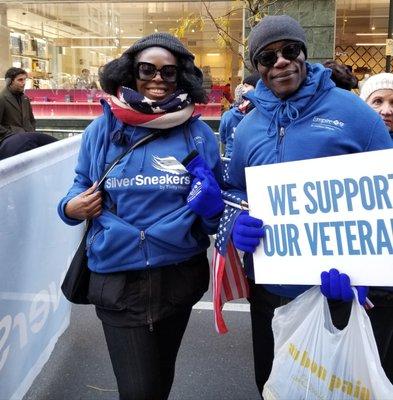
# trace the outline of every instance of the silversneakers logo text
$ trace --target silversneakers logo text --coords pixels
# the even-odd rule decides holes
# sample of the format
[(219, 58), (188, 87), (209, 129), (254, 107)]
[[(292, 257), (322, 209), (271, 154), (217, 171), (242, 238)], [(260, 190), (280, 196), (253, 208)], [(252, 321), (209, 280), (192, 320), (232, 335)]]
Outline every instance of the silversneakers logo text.
[(139, 174), (133, 177), (111, 177), (106, 179), (105, 184), (106, 189), (122, 188), (133, 186), (150, 186), (159, 185), (163, 187), (166, 186), (179, 186), (179, 188), (182, 186), (189, 185), (191, 181), (186, 169), (177, 159), (171, 156), (161, 158), (156, 156), (152, 156), (152, 166), (157, 170), (166, 173), (162, 175), (149, 175)]

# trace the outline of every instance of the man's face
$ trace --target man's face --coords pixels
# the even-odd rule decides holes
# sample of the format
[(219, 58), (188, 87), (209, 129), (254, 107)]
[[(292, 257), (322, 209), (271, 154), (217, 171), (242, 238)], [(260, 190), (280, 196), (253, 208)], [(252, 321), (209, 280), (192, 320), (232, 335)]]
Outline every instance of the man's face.
[(26, 74), (19, 74), (13, 79), (9, 87), (11, 91), (16, 92), (23, 93), (26, 82), (27, 76)]
[[(265, 66), (258, 62), (257, 64), (257, 68), (266, 87), (268, 87), (278, 98), (283, 99), (287, 98), (297, 91), (305, 79), (307, 72), (306, 74), (305, 53), (301, 50), (297, 57), (291, 60), (284, 57), (281, 50), (284, 47), (295, 42), (285, 40), (283, 41), (275, 42), (270, 44), (263, 49), (263, 52), (273, 50), (276, 52), (277, 58), (271, 66)], [(261, 51), (256, 58), (257, 59), (263, 53)]]

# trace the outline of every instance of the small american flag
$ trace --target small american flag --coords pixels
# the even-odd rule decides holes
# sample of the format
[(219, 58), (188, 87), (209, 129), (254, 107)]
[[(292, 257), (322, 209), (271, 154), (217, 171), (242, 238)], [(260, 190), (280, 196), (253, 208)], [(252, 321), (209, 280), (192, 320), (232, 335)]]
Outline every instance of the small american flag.
[(221, 159), (222, 173), (224, 182), (227, 182), (229, 178), (229, 166), (230, 158), (221, 157)]
[(213, 255), (213, 306), (214, 310), (215, 326), (218, 333), (223, 334), (228, 332), (227, 328), (222, 315), (222, 309), (225, 302), (247, 297), (249, 289), (248, 284), (239, 255), (232, 242), (231, 237), (231, 233), (235, 219), (244, 210), (243, 202), (235, 196), (225, 193), (224, 200), (233, 204), (239, 204), (236, 208), (227, 204), (220, 222), (215, 244)]

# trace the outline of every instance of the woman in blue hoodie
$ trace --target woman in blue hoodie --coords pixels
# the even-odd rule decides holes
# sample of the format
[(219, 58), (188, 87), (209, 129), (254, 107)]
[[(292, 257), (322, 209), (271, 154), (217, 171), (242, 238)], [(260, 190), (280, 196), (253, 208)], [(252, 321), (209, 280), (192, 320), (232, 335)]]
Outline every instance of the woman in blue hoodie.
[[(250, 60), (261, 76), (256, 89), (245, 95), (256, 107), (237, 126), (234, 147), (230, 164), (228, 184), (232, 194), (246, 200), (245, 167), (270, 164), (392, 148), (392, 142), (382, 119), (354, 94), (336, 87), (330, 77), (332, 71), (319, 64), (307, 64), (306, 34), (297, 21), (286, 15), (265, 17), (252, 30), (249, 39)], [(244, 261), (250, 287), (250, 301), (255, 371), (257, 385), (261, 393), (271, 371), (274, 347), (271, 325), (274, 309), (290, 301), (309, 287), (294, 285), (269, 285), (255, 284), (254, 278), (253, 255), (264, 234), (262, 221), (243, 212), (234, 220), (232, 236), (235, 247), (245, 252)], [(329, 300), (334, 324), (341, 328), (346, 325), (353, 294), (348, 276), (333, 269), (321, 274), (321, 291)], [(386, 345), (390, 339), (383, 335), (388, 325), (391, 336), (393, 328), (393, 308), (369, 314), (383, 365), (386, 369), (387, 358)], [(367, 288), (358, 287), (359, 301), (365, 303)]]
[[(106, 64), (100, 71), (100, 85), (110, 96), (108, 101), (103, 101), (104, 114), (92, 122), (83, 134), (74, 183), (67, 195), (61, 200), (57, 211), (66, 224), (75, 225), (87, 219), (93, 221), (87, 241), (88, 268), (92, 271), (89, 288), (89, 300), (96, 305), (97, 316), (101, 319), (121, 399), (162, 400), (168, 397), (174, 377), (176, 356), (193, 306), (208, 288), (209, 270), (206, 251), (209, 246), (209, 234), (215, 233), (219, 216), (224, 206), (216, 179), (221, 176), (219, 152), (213, 132), (205, 123), (192, 116), (195, 102), (205, 102), (206, 97), (202, 87), (202, 73), (194, 64), (194, 57), (177, 38), (165, 33), (157, 33), (142, 38), (130, 47), (121, 57)], [(156, 139), (134, 149), (119, 162), (106, 178), (103, 191), (97, 190), (97, 181), (107, 166), (128, 148), (151, 132), (156, 132)]]

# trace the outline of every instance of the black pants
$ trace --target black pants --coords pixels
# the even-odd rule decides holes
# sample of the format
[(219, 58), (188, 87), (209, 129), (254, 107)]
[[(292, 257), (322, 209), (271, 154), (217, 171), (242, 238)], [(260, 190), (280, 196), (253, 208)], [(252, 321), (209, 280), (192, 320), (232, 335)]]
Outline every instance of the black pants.
[[(269, 292), (261, 285), (256, 285), (253, 280), (249, 280), (250, 290), (250, 299), (249, 297), (251, 316), (253, 347), (255, 379), (259, 392), (262, 393), (263, 387), (267, 380), (271, 372), (274, 355), (274, 340), (271, 325), (274, 312), (274, 309), (288, 303), (291, 299), (275, 295)], [(370, 294), (370, 298), (376, 307), (368, 311), (381, 360), (382, 365), (388, 378), (393, 382), (393, 368), (391, 358), (393, 354), (393, 303), (380, 302)], [(351, 302), (346, 303), (342, 302), (329, 302), (329, 306), (333, 323), (337, 328), (342, 329), (347, 325), (349, 319), (351, 307)]]
[(117, 381), (120, 400), (164, 400), (168, 398), (174, 378), (176, 357), (191, 313), (191, 307), (154, 324), (152, 332), (148, 326), (129, 328), (114, 327), (103, 323), (104, 332), (113, 368)]
[(34, 133), (15, 133), (9, 136), (0, 142), (0, 160), (34, 149), (53, 142), (57, 141), (57, 139), (49, 135), (40, 133)]

